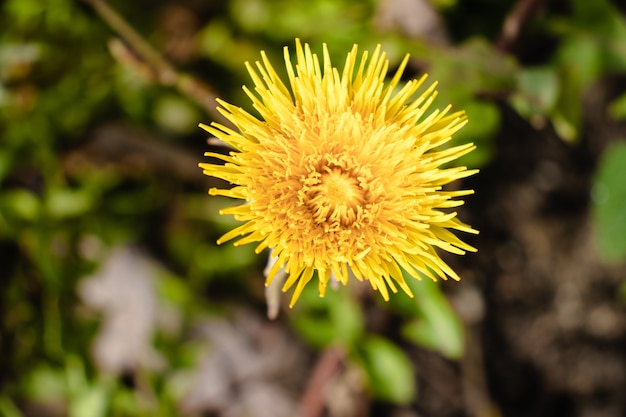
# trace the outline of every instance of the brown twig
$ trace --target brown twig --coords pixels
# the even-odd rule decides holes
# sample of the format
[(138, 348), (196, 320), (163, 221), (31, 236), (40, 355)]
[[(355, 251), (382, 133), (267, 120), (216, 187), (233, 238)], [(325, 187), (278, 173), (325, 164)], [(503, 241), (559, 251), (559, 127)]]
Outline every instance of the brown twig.
[(519, 39), (522, 29), (526, 24), (540, 9), (547, 0), (518, 0), (511, 12), (507, 15), (502, 28), (502, 32), (499, 39), (496, 44), (497, 49), (503, 52), (510, 52), (513, 47)]
[(124, 42), (114, 41), (110, 42), (109, 47), (112, 54), (121, 64), (131, 67), (140, 74), (154, 82), (158, 82), (164, 85), (176, 87), (180, 93), (188, 97), (200, 105), (209, 114), (215, 119), (224, 123), (224, 118), (216, 109), (216, 94), (203, 82), (189, 75), (177, 72), (169, 62), (154, 48), (121, 16), (104, 0), (82, 0), (92, 6), (105, 23), (107, 23), (112, 30), (117, 33)]
[(299, 417), (318, 417), (322, 415), (325, 405), (324, 391), (329, 381), (338, 370), (344, 358), (344, 352), (340, 349), (336, 347), (329, 347), (323, 351), (314, 368), (313, 372), (301, 401)]

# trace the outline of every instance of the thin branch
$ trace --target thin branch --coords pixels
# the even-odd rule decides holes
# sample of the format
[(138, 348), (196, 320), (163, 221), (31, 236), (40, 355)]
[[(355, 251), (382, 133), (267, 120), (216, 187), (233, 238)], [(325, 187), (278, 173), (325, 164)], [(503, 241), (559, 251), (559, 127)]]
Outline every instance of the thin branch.
[(504, 22), (501, 35), (496, 45), (498, 50), (505, 52), (510, 52), (519, 39), (522, 29), (532, 18), (537, 13), (547, 0), (518, 0), (511, 12), (507, 16)]
[(108, 26), (119, 35), (124, 42), (114, 40), (108, 44), (112, 54), (121, 64), (131, 67), (148, 79), (169, 86), (175, 86), (180, 93), (188, 97), (200, 105), (209, 114), (215, 119), (225, 124), (225, 119), (216, 109), (216, 95), (209, 86), (192, 76), (177, 72), (171, 64), (151, 45), (120, 15), (104, 0), (83, 0), (91, 6)]
[(314, 368), (313, 372), (301, 401), (299, 417), (318, 417), (322, 416), (325, 406), (325, 387), (338, 370), (344, 359), (344, 354), (342, 350), (336, 347), (329, 347), (323, 351)]

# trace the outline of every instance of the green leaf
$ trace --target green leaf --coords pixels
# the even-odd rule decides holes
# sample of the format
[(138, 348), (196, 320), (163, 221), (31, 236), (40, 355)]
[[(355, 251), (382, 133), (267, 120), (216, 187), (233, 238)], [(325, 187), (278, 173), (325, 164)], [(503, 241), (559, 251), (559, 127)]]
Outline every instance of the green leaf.
[(497, 108), (494, 104), (472, 99), (460, 105), (460, 109), (464, 110), (468, 119), (468, 123), (459, 131), (453, 136), (453, 144), (462, 144), (472, 142), (476, 144), (476, 149), (457, 160), (454, 164), (468, 166), (472, 168), (482, 166), (492, 159), (493, 153), (492, 139), (500, 125), (500, 114)]
[(325, 298), (319, 298), (316, 285), (309, 284), (303, 292), (296, 306), (297, 310), (293, 317), (294, 328), (307, 340), (315, 346), (322, 347), (333, 345), (346, 346), (349, 350), (363, 334), (364, 322), (360, 307), (345, 288), (335, 292), (332, 288), (327, 289)]
[(48, 214), (54, 218), (64, 218), (80, 216), (89, 211), (94, 206), (94, 196), (90, 194), (87, 190), (82, 189), (78, 190), (62, 189), (54, 189), (50, 191), (46, 200), (46, 207)]
[(197, 129), (198, 122), (202, 117), (198, 110), (189, 101), (177, 96), (164, 96), (158, 100), (153, 111), (153, 116), (156, 122), (164, 128), (173, 132), (181, 134), (193, 132)]
[[(624, 44), (624, 36), (626, 36), (626, 22), (618, 9), (609, 0), (596, 0), (592, 1), (584, 0), (572, 0), (573, 18), (574, 23), (602, 41), (601, 47), (617, 54), (623, 52)], [(624, 62), (623, 56), (620, 61)]]
[(193, 296), (188, 285), (187, 285), (178, 277), (163, 269), (159, 274), (159, 279), (156, 281), (157, 291), (161, 299), (180, 307), (188, 305), (192, 302)]
[(622, 142), (607, 149), (599, 165), (592, 188), (593, 214), (595, 235), (600, 255), (606, 262), (618, 262), (626, 260), (626, 185), (624, 179), (624, 168), (626, 164), (626, 143)]
[(28, 396), (36, 401), (47, 402), (45, 401), (56, 400), (65, 396), (67, 392), (67, 387), (65, 381), (65, 376), (61, 369), (56, 369), (44, 364), (40, 364), (26, 377), (26, 389)]
[(370, 336), (364, 340), (360, 348), (363, 365), (368, 377), (373, 397), (382, 400), (406, 405), (416, 398), (416, 388), (414, 371), (412, 363), (403, 351), (389, 340), (378, 336)]
[(104, 417), (107, 412), (112, 387), (115, 380), (111, 378), (99, 379), (92, 384), (88, 381), (85, 370), (85, 365), (82, 359), (74, 355), (68, 355), (66, 365), (66, 378), (69, 395), (69, 408), (68, 413), (69, 417)]
[(76, 396), (70, 404), (69, 417), (103, 417), (107, 414), (109, 391), (105, 385), (95, 385), (82, 392), (80, 396)]
[(419, 281), (409, 278), (407, 281), (415, 296), (415, 302), (419, 315), (405, 324), (402, 328), (402, 335), (414, 343), (428, 349), (435, 350), (451, 359), (457, 359), (462, 356), (464, 349), (464, 335), (462, 323), (452, 308), (441, 290), (439, 284), (427, 279)]
[(17, 189), (3, 193), (2, 200), (0, 203), (0, 209), (6, 210), (8, 215), (12, 217), (16, 217), (22, 220), (27, 220), (31, 221), (36, 219), (39, 215), (41, 203), (36, 195), (29, 191), (21, 189)]
[(557, 72), (553, 67), (541, 66), (543, 67), (524, 68), (518, 75), (518, 92), (512, 98), (512, 103), (521, 114), (527, 117), (532, 117), (536, 115), (544, 116), (553, 110), (557, 102), (560, 91), (560, 84)]
[(622, 119), (626, 119), (626, 94), (623, 94), (611, 102), (608, 108), (608, 113), (612, 118), (617, 120)]
[(8, 396), (4, 395), (0, 397), (0, 415), (6, 417), (23, 417), (22, 413)]
[(560, 88), (558, 101), (552, 115), (554, 127), (560, 137), (567, 141), (575, 141), (579, 136), (582, 111), (581, 101), (583, 89), (600, 75), (602, 70), (603, 56), (598, 44), (592, 37), (574, 36), (567, 39), (559, 49), (555, 59)]
[(3, 4), (3, 10), (10, 19), (14, 19), (19, 26), (27, 22), (39, 18), (46, 8), (44, 4), (35, 0), (11, 0)]
[(191, 258), (194, 265), (207, 274), (224, 273), (239, 270), (253, 264), (258, 260), (254, 251), (254, 248), (250, 246), (240, 246), (228, 245), (218, 246), (206, 244), (199, 242), (196, 247), (191, 249), (193, 257)]

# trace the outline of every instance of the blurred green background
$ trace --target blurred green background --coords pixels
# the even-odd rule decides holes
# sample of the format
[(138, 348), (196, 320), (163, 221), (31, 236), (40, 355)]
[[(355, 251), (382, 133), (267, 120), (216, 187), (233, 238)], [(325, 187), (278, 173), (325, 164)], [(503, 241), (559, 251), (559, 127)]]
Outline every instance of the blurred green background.
[[(492, 387), (500, 383), (489, 371), (489, 359), (473, 348), (491, 340), (475, 326), (492, 306), (485, 282), (498, 279), (481, 269), (479, 261), (452, 260), (471, 287), (452, 301), (440, 285), (410, 280), (416, 299), (400, 294), (388, 305), (357, 287), (332, 291), (322, 301), (310, 287), (293, 311), (284, 311), (275, 323), (264, 319), (263, 270), (267, 257), (254, 255), (252, 247), (216, 246), (215, 240), (235, 223), (216, 213), (231, 201), (205, 195), (212, 183), (197, 166), (206, 150), (217, 148), (196, 125), (215, 120), (213, 95), (250, 109), (240, 86), (250, 83), (243, 62), (257, 60), (262, 49), (279, 68), (285, 44), (292, 47), (297, 36), (318, 51), (327, 42), (334, 64), (340, 67), (354, 42), (363, 50), (382, 44), (394, 69), (407, 52), (412, 58), (405, 77), (416, 77), (425, 71), (440, 84), (436, 105), (466, 110), (470, 123), (452, 140), (456, 143), (475, 142), (479, 148), (460, 162), (490, 172), (508, 143), (496, 141), (509, 128), (502, 116), (503, 106), (538, 132), (548, 132), (567, 149), (589, 148), (588, 109), (598, 111), (610, 123), (609, 139), (593, 148), (586, 191), (593, 240), (600, 262), (624, 280), (623, 268), (626, 251), (625, 125), (626, 27), (622, 5), (608, 0), (534, 1), (463, 0), (254, 0), (110, 1), (112, 16), (97, 0), (1, 0), (0, 5), (0, 416), (72, 416), (76, 417), (178, 415), (231, 416), (293, 416), (302, 408), (304, 416), (414, 416), (505, 415), (517, 405)], [(420, 394), (434, 379), (450, 377), (423, 364), (435, 357), (453, 371), (461, 404)], [(585, 98), (610, 76), (609, 95), (602, 108), (585, 107)], [(481, 201), (481, 180), (475, 180), (469, 221), (491, 212)], [(607, 293), (623, 325), (626, 288), (622, 283)], [(561, 414), (550, 414), (550, 406), (525, 415), (582, 415), (575, 400), (567, 400)], [(493, 262), (498, 255), (482, 248), (479, 236), (475, 258)], [(153, 56), (132, 37), (132, 29), (166, 60)], [(325, 391), (316, 385), (313, 376), (327, 368)], [(610, 348), (624, 342), (624, 328), (619, 328)], [(574, 391), (563, 394), (567, 398), (583, 395)]]

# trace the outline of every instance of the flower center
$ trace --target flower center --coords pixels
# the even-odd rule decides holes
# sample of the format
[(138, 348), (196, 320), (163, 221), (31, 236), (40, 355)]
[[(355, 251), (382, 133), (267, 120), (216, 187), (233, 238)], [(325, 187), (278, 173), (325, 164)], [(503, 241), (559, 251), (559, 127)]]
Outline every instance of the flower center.
[(355, 222), (364, 209), (362, 207), (365, 202), (365, 194), (357, 179), (350, 172), (346, 172), (339, 168), (332, 169), (328, 168), (321, 175), (319, 179), (319, 183), (310, 188), (309, 197), (309, 206), (317, 223), (329, 223), (337, 225), (348, 226)]

